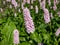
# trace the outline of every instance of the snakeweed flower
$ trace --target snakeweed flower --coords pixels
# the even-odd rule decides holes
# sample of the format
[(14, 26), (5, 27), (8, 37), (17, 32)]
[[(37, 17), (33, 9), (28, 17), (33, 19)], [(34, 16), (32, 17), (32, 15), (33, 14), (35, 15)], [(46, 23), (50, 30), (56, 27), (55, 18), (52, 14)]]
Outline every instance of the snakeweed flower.
[(27, 30), (26, 29), (27, 33), (32, 33), (36, 30), (35, 29), (32, 17), (31, 17), (29, 9), (27, 7), (23, 9), (24, 20), (25, 22), (25, 26)]
[(24, 5), (27, 1), (28, 0), (23, 0)]
[(12, 0), (12, 3), (16, 9), (17, 5), (18, 6), (17, 2), (14, 0)]
[(49, 0), (48, 1), (49, 7), (51, 5), (51, 1)]
[(41, 8), (44, 9), (45, 7), (46, 0), (43, 0), (41, 3)]
[(19, 32), (16, 28), (13, 32), (13, 43), (16, 45), (17, 44), (18, 45), (19, 43)]
[(55, 33), (56, 36), (59, 36), (60, 32), (60, 28), (59, 27)]
[(45, 8), (44, 11), (44, 17), (45, 23), (49, 23), (50, 22), (50, 18), (48, 9)]
[(7, 2), (11, 2), (11, 0), (6, 0)]
[(30, 4), (30, 0), (27, 0), (27, 3)]
[(56, 10), (57, 8), (56, 3), (57, 5), (57, 0), (54, 0), (54, 3), (53, 10)]
[(31, 4), (30, 8), (33, 9), (33, 6)]
[(35, 9), (36, 13), (38, 13), (38, 6), (36, 4)]

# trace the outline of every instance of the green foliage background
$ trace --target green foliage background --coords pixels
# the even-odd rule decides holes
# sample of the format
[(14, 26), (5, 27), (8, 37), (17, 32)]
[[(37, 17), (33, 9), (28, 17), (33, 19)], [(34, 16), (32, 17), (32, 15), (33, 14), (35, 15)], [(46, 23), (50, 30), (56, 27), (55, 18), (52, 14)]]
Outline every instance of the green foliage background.
[[(46, 3), (46, 7), (49, 11), (51, 13), (52, 12), (54, 17), (55, 18), (51, 19), (51, 22), (47, 24), (45, 24), (43, 15), (44, 13), (42, 9), (40, 7), (38, 0), (36, 0), (33, 4), (26, 4), (25, 7), (28, 7), (30, 11), (32, 17), (35, 25), (35, 32), (33, 34), (29, 34), (27, 33), (25, 28), (23, 14), (23, 10), (22, 12), (21, 6), (15, 9), (14, 6), (11, 10), (9, 7), (9, 6), (11, 3), (6, 2), (5, 6), (2, 2), (4, 1), (0, 0), (0, 7), (4, 9), (4, 11), (2, 12), (0, 12), (0, 45), (13, 45), (13, 37), (12, 39), (13, 35), (13, 31), (14, 29), (18, 29), (20, 34), (19, 35), (20, 40), (19, 38), (20, 42), (20, 44), (18, 45), (38, 45), (38, 43), (43, 43), (45, 45), (59, 45), (60, 43), (60, 36), (56, 37), (55, 34), (56, 30), (60, 27), (60, 18), (57, 14), (57, 13), (60, 9), (60, 4), (57, 5), (57, 8), (59, 8), (55, 11), (51, 8), (50, 7), (48, 4), (49, 3)], [(38, 5), (39, 9), (39, 11), (37, 15), (35, 12), (35, 5)], [(33, 5), (34, 7), (34, 9), (30, 9), (30, 6)], [(16, 11), (17, 16), (15, 18), (14, 14)], [(53, 0), (51, 0), (52, 4), (51, 2), (52, 5), (50, 6), (53, 6)], [(19, 10), (20, 8), (21, 12), (18, 12), (18, 8)], [(17, 1), (19, 4), (18, 0)], [(47, 1), (46, 0), (46, 2), (47, 2)]]

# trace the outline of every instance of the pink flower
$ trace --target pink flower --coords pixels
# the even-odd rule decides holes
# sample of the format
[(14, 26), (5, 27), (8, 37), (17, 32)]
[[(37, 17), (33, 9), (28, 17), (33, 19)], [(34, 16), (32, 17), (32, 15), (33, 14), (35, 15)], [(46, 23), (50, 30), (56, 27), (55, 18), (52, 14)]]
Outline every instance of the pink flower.
[(23, 0), (24, 5), (27, 1), (28, 0)]
[(57, 0), (54, 0), (54, 5), (58, 4), (57, 3)]
[(38, 6), (36, 4), (35, 8), (37, 14), (38, 12)]
[(57, 9), (56, 5), (54, 5), (53, 8), (55, 11)]
[(45, 23), (49, 23), (50, 22), (50, 18), (48, 9), (45, 8), (44, 11), (44, 17)]
[(21, 6), (22, 8), (23, 10), (24, 8), (24, 4), (23, 2)]
[(45, 7), (46, 0), (43, 0), (41, 3), (41, 8), (44, 9)]
[(27, 7), (23, 9), (24, 20), (25, 22), (25, 26), (27, 30), (26, 29), (27, 33), (32, 33), (36, 30), (35, 29), (32, 17), (30, 16), (30, 12), (28, 8)]
[(50, 17), (53, 19), (54, 18), (52, 14), (53, 13), (50, 13)]
[(33, 9), (33, 6), (31, 4), (31, 9)]
[(54, 0), (54, 4), (53, 9), (56, 10), (57, 8), (56, 3), (57, 5), (57, 0)]
[(57, 13), (60, 18), (60, 11)]
[(59, 36), (60, 32), (60, 28), (59, 27), (55, 33), (56, 36)]
[(6, 0), (7, 2), (11, 2), (11, 0)]
[(30, 4), (30, 0), (27, 0), (27, 3)]
[(48, 1), (49, 7), (51, 5), (51, 1), (49, 0)]
[(15, 44), (19, 44), (19, 32), (16, 28), (13, 32), (13, 43)]
[(12, 3), (16, 9), (17, 5), (18, 6), (17, 2), (14, 0), (12, 0)]

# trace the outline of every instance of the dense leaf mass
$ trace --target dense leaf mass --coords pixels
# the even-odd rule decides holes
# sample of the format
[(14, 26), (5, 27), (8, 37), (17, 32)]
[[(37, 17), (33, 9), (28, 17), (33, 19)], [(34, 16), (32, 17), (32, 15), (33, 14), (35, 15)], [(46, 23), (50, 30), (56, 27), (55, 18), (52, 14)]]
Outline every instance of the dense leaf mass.
[[(44, 44), (42, 45), (60, 45), (60, 35), (58, 36), (55, 35), (55, 34), (57, 30), (60, 26), (60, 18), (59, 14), (57, 14), (60, 10), (60, 4), (59, 0), (58, 1), (58, 2), (55, 6), (57, 6), (57, 9), (55, 10), (52, 8), (54, 5), (54, 0), (49, 0), (51, 1), (51, 5), (47, 3), (49, 2), (46, 0), (46, 6), (45, 4), (46, 7), (44, 8), (47, 8), (50, 14), (51, 12), (53, 17), (52, 19), (50, 16), (50, 22), (46, 24), (44, 18), (44, 12), (42, 8), (40, 6), (40, 2), (38, 0), (34, 0), (35, 1), (30, 4), (31, 1), (33, 1), (33, 0), (30, 1), (30, 2), (26, 3), (26, 1), (23, 8), (22, 1), (23, 2), (25, 1), (21, 0), (16, 0), (16, 2), (15, 3), (17, 2), (16, 6), (15, 4), (14, 5), (11, 3), (11, 1), (6, 0), (8, 1), (4, 0), (0, 0), (0, 45), (14, 45), (13, 42), (13, 33), (14, 29), (18, 29), (19, 33), (19, 44), (17, 45), (37, 45), (41, 43), (43, 43), (40, 45)], [(23, 9), (25, 7), (27, 7), (30, 11), (31, 16), (33, 20), (35, 28), (35, 32), (33, 33), (28, 34), (26, 31), (24, 20), (23, 11), (22, 7)], [(38, 13), (37, 14), (35, 8), (36, 4), (38, 8), (38, 12), (37, 10)], [(32, 10), (31, 7), (31, 6), (33, 6)], [(15, 5), (15, 7), (13, 6)]]

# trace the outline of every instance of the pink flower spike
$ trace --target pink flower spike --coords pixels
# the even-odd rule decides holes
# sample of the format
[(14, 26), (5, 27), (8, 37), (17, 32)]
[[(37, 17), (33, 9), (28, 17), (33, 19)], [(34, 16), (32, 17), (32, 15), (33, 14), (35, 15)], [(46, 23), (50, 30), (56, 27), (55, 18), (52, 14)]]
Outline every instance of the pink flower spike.
[(46, 0), (43, 0), (41, 3), (41, 8), (44, 9), (45, 7)]
[(7, 2), (11, 2), (11, 0), (6, 0)]
[(36, 4), (35, 8), (37, 14), (38, 12), (38, 6)]
[(30, 4), (30, 0), (27, 0), (27, 3)]
[(53, 19), (54, 18), (52, 14), (53, 13), (50, 13), (50, 17)]
[(19, 32), (16, 28), (13, 32), (13, 43), (16, 44), (14, 45), (19, 44)]
[(49, 7), (51, 5), (51, 1), (49, 0), (48, 1)]
[(44, 17), (45, 23), (49, 23), (50, 22), (50, 18), (48, 9), (45, 8), (44, 11)]
[(60, 11), (57, 13), (60, 18)]
[(12, 3), (16, 9), (17, 5), (18, 6), (17, 2), (14, 0), (12, 0)]
[(53, 7), (53, 10), (56, 10), (57, 8), (55, 4)]
[(59, 27), (55, 33), (56, 36), (59, 36), (60, 32), (60, 28)]
[(27, 1), (28, 0), (23, 0), (24, 5)]
[(22, 8), (23, 10), (24, 8), (24, 4), (23, 2), (21, 6)]
[(31, 17), (29, 9), (27, 7), (23, 9), (23, 13), (24, 17), (25, 25), (27, 33), (32, 33), (36, 30), (35, 29), (32, 17)]
[(30, 8), (33, 9), (33, 8), (32, 4)]
[(57, 0), (54, 0), (54, 5), (58, 4), (57, 3)]

